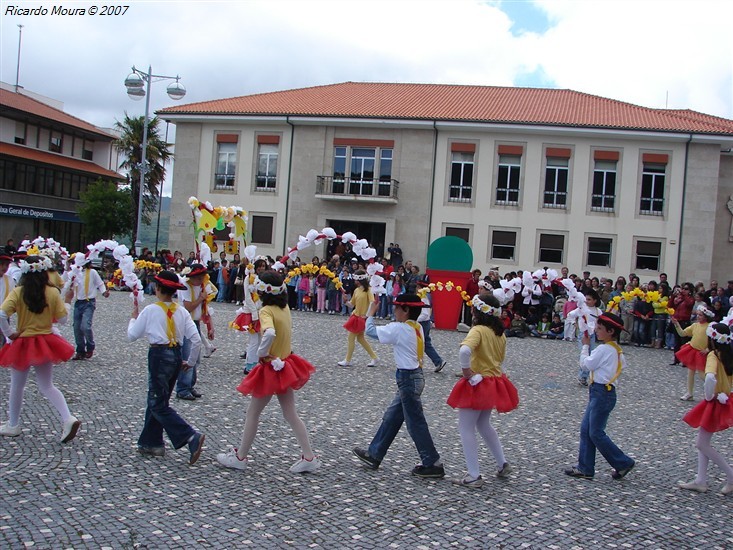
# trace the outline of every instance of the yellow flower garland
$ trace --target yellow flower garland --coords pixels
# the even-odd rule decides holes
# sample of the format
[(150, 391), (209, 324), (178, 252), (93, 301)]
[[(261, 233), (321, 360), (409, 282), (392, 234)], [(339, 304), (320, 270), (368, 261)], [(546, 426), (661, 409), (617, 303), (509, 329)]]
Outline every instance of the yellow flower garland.
[(454, 291), (459, 292), (463, 301), (468, 305), (472, 305), (472, 297), (459, 285), (455, 285), (452, 281), (448, 281), (445, 283), (439, 282), (435, 283), (429, 283), (428, 285), (417, 290), (416, 294), (422, 299), (428, 294), (435, 291)]
[(343, 286), (337, 275), (325, 266), (319, 266), (312, 264), (305, 264), (295, 268), (289, 272), (284, 280), (286, 284), (291, 281), (293, 277), (301, 275), (318, 275), (322, 274), (327, 276), (334, 284), (337, 290), (341, 290)]

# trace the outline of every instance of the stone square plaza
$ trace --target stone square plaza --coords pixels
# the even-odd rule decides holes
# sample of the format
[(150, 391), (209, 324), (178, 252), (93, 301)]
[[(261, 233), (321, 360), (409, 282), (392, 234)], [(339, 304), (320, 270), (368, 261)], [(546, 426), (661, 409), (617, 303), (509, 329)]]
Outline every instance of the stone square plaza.
[[(239, 443), (248, 399), (235, 390), (241, 378), (246, 337), (226, 327), (237, 308), (232, 304), (213, 304), (217, 351), (202, 362), (197, 387), (204, 397), (195, 401), (171, 400), (180, 414), (207, 437), (203, 453), (196, 465), (188, 466), (188, 452), (167, 447), (163, 458), (143, 458), (135, 450), (143, 419), (147, 389), (146, 342), (127, 343), (126, 331), (131, 309), (130, 294), (119, 292), (98, 300), (94, 323), (97, 348), (93, 359), (66, 363), (55, 369), (55, 381), (68, 400), (71, 411), (83, 422), (79, 435), (67, 445), (59, 443), (60, 421), (54, 409), (38, 392), (32, 375), (25, 393), (21, 437), (0, 439), (0, 548), (423, 548), (733, 548), (733, 499), (718, 492), (725, 478), (715, 465), (710, 466), (710, 491), (704, 494), (678, 490), (677, 483), (694, 479), (696, 467), (695, 431), (680, 420), (693, 404), (678, 399), (685, 388), (686, 370), (669, 365), (673, 352), (626, 346), (629, 367), (621, 377), (618, 402), (607, 427), (610, 435), (636, 462), (636, 468), (622, 481), (611, 480), (609, 467), (599, 455), (595, 480), (572, 479), (562, 469), (576, 463), (580, 422), (587, 400), (587, 389), (577, 384), (578, 343), (530, 338), (508, 340), (505, 370), (520, 392), (519, 409), (492, 418), (514, 472), (506, 479), (495, 478), (496, 464), (484, 444), (480, 445), (482, 473), (488, 482), (478, 491), (452, 485), (448, 479), (462, 477), (465, 467), (455, 411), (444, 403), (454, 383), (461, 332), (432, 331), (433, 343), (449, 364), (440, 374), (427, 365), (423, 402), (430, 429), (446, 468), (446, 479), (429, 481), (409, 475), (419, 458), (404, 427), (377, 471), (367, 470), (351, 451), (369, 443), (394, 392), (394, 365), (390, 347), (375, 344), (381, 366), (367, 369), (368, 356), (358, 347), (351, 368), (337, 367), (346, 350), (345, 317), (293, 311), (293, 351), (312, 361), (318, 371), (296, 395), (298, 409), (324, 466), (313, 474), (291, 474), (287, 468), (299, 458), (299, 447), (275, 400), (265, 410), (246, 471), (224, 469), (216, 463), (215, 454)], [(715, 435), (713, 445), (730, 460), (733, 456), (730, 431)], [(0, 372), (1, 419), (6, 420), (9, 372)], [(73, 343), (71, 326), (64, 326), (61, 333)]]

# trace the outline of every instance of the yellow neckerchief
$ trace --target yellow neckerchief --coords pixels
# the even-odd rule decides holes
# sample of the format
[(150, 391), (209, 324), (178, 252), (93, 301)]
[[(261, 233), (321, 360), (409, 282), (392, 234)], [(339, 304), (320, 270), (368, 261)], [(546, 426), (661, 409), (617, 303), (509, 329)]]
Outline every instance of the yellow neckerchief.
[[(612, 378), (605, 386), (607, 391), (611, 391), (613, 382), (615, 382), (619, 377), (622, 371), (622, 363), (621, 358), (622, 350), (616, 342), (610, 341), (606, 343), (616, 350), (618, 359), (617, 368), (615, 375)], [(589, 377), (590, 379), (590, 383), (593, 383), (593, 372), (591, 372)]]
[(157, 305), (163, 309), (166, 315), (167, 320), (166, 331), (169, 341), (169, 346), (172, 347), (177, 346), (175, 322), (173, 317), (178, 307), (176, 303), (159, 301), (154, 305)]
[[(256, 277), (256, 273), (251, 273), (249, 276), (248, 281), (249, 279), (249, 285), (253, 285), (255, 281)], [(251, 297), (253, 302), (255, 302), (259, 300), (259, 295), (257, 291), (251, 293)]]
[(416, 321), (412, 320), (408, 320), (404, 322), (412, 327), (416, 333), (417, 343), (417, 351), (419, 366), (421, 368), (423, 367), (424, 341), (420, 325)]

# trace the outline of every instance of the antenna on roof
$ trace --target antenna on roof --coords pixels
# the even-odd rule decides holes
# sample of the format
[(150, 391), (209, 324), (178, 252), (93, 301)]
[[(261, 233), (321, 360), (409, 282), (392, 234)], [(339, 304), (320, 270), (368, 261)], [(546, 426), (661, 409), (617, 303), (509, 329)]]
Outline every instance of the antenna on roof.
[(19, 33), (18, 53), (17, 58), (16, 79), (15, 88), (15, 92), (18, 93), (19, 87), (19, 73), (20, 67), (21, 49), (22, 29), (24, 25), (18, 23)]

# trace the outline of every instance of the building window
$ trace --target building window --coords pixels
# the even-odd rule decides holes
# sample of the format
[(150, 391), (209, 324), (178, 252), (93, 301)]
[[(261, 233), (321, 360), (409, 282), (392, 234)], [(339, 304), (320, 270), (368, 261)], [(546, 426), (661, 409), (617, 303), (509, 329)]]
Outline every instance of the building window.
[(514, 261), (515, 259), (517, 233), (513, 231), (494, 230), (492, 233), (491, 254), (491, 258), (497, 260), (509, 260)]
[(648, 241), (638, 240), (636, 243), (636, 259), (635, 268), (640, 269), (656, 271), (659, 271), (661, 263), (661, 257), (662, 243), (657, 241)]
[(217, 161), (215, 175), (215, 182), (214, 189), (219, 190), (234, 190), (236, 173), (237, 142), (229, 140), (223, 141), (225, 137), (221, 135), (217, 137)]
[(543, 205), (546, 208), (556, 208), (565, 209), (567, 204), (567, 192), (569, 158), (548, 157), (546, 161), (545, 182)]
[(592, 237), (588, 237), (586, 266), (592, 266), (611, 267), (612, 239), (608, 238)]
[(591, 201), (591, 210), (601, 212), (615, 212), (615, 206), (617, 166), (617, 161), (597, 160), (595, 162), (593, 177), (593, 185)]
[(564, 243), (564, 235), (554, 234), (540, 234), (539, 245), (538, 263), (563, 263)]
[(474, 153), (468, 152), (457, 152), (455, 151), (451, 153), (452, 157), (451, 164), (451, 174), (449, 194), (449, 201), (454, 202), (470, 202), (472, 197), (472, 187), (474, 164)]
[(16, 121), (14, 143), (22, 145), (26, 144), (26, 125), (24, 122)]
[(470, 229), (463, 227), (449, 227), (451, 226), (445, 228), (445, 236), (454, 236), (460, 238), (468, 243), (470, 235)]
[(252, 243), (263, 244), (273, 244), (273, 225), (274, 219), (272, 216), (252, 215), (251, 220), (251, 237)]
[(496, 204), (505, 205), (518, 205), (519, 200), (520, 184), (521, 156), (517, 155), (499, 154), (497, 190), (496, 193)]
[(56, 131), (51, 131), (49, 141), (49, 151), (58, 153), (62, 152), (63, 141), (63, 137), (61, 133)]
[(276, 188), (279, 146), (274, 144), (261, 144), (258, 145), (258, 166), (256, 178), (256, 190), (261, 191), (274, 191)]
[(640, 205), (640, 214), (662, 216), (664, 209), (664, 192), (665, 184), (666, 164), (643, 162), (642, 183)]
[[(331, 192), (335, 194), (342, 194), (346, 193), (354, 195), (373, 196), (375, 192), (379, 196), (391, 196), (392, 190), (392, 173), (393, 151), (392, 147), (373, 147), (347, 146), (334, 147), (334, 158), (333, 179)], [(349, 166), (349, 173), (345, 172)]]

